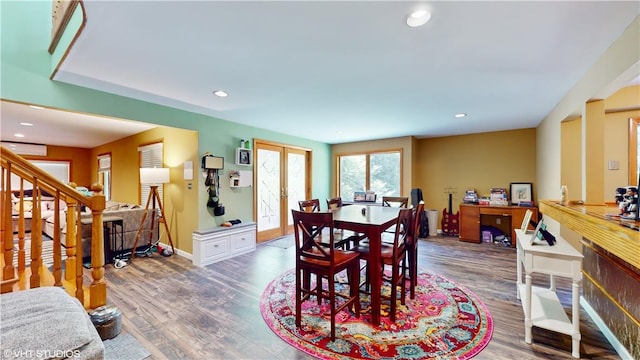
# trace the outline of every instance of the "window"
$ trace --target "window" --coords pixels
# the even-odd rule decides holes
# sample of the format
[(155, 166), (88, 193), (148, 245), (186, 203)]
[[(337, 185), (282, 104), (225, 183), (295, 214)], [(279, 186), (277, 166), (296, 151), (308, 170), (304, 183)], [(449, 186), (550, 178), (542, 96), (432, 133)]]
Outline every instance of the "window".
[(339, 169), (338, 182), (338, 195), (344, 199), (352, 200), (355, 192), (373, 191), (377, 196), (376, 202), (380, 202), (382, 196), (401, 196), (401, 150), (392, 150), (394, 151), (363, 153), (365, 154), (339, 155), (338, 158)]
[[(146, 168), (163, 167), (162, 155), (163, 145), (162, 143), (149, 144), (151, 145), (140, 146), (138, 149), (140, 157), (140, 168)], [(146, 205), (150, 194), (150, 184), (140, 184), (140, 193), (141, 205)], [(158, 195), (161, 202), (163, 198), (163, 186), (158, 186)]]
[[(61, 161), (39, 160), (30, 160), (30, 162), (38, 167), (43, 170), (47, 172), (55, 178), (66, 184), (70, 183), (70, 161)], [(11, 190), (20, 190), (20, 179), (16, 174), (11, 174)], [(33, 188), (32, 182), (25, 181), (23, 185), (23, 190), (29, 190)]]

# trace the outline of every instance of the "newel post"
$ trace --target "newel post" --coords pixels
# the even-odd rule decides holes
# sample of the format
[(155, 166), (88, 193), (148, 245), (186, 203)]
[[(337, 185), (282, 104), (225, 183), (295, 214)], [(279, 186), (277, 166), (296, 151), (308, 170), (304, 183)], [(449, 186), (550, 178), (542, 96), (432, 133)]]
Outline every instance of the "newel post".
[(104, 248), (103, 213), (106, 205), (104, 193), (102, 195), (103, 186), (99, 184), (94, 184), (91, 188), (95, 195), (91, 196), (92, 222), (91, 255), (91, 263), (92, 269), (91, 273), (93, 281), (90, 286), (90, 308), (93, 309), (106, 304), (106, 282), (104, 278), (104, 265), (105, 261)]

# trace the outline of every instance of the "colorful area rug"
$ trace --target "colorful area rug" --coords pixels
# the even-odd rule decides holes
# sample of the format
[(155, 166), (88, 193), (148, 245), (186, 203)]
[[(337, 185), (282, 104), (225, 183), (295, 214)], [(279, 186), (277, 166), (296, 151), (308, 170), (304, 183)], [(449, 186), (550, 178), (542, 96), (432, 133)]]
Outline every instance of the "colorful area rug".
[[(490, 313), (478, 297), (457, 283), (444, 277), (426, 271), (420, 270), (415, 300), (406, 298), (406, 306), (398, 305), (396, 322), (392, 323), (386, 315), (387, 306), (383, 305), (381, 323), (377, 328), (370, 324), (369, 296), (361, 293), (362, 315), (357, 319), (351, 311), (339, 312), (336, 323), (336, 341), (330, 340), (330, 322), (328, 305), (324, 303), (318, 308), (315, 298), (303, 303), (301, 329), (295, 327), (295, 270), (291, 269), (283, 274), (268, 285), (261, 298), (261, 313), (269, 327), (287, 343), (315, 357), (327, 359), (468, 359), (478, 354), (490, 341), (493, 333), (493, 323)], [(336, 284), (338, 291), (346, 291), (348, 287)], [(383, 293), (391, 291), (388, 287), (382, 289)]]

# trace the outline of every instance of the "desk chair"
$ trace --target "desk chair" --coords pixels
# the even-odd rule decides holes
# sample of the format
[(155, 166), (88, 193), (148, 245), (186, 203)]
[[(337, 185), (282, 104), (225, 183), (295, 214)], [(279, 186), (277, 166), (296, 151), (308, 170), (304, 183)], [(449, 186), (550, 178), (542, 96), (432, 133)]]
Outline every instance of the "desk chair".
[[(400, 287), (400, 298), (401, 304), (405, 305), (406, 291), (406, 279), (405, 275), (406, 263), (405, 264), (407, 241), (412, 223), (412, 209), (401, 209), (396, 223), (393, 244), (381, 244), (381, 254), (371, 254), (370, 250), (369, 243), (363, 243), (350, 249), (360, 253), (360, 258), (366, 260), (368, 264), (371, 256), (380, 256), (382, 264), (382, 281), (388, 283), (391, 287), (391, 292), (390, 296), (386, 296), (382, 295), (382, 298), (390, 301), (390, 309), (389, 313), (391, 321), (395, 321), (398, 293), (397, 288)], [(370, 283), (369, 269), (367, 265), (366, 274), (366, 289), (369, 289)], [(384, 270), (390, 268), (391, 272), (391, 276), (386, 275)]]
[[(338, 312), (346, 308), (353, 307), (354, 316), (359, 317), (360, 313), (359, 288), (359, 253), (352, 251), (345, 251), (334, 248), (333, 217), (332, 213), (296, 211), (292, 209), (293, 221), (296, 245), (296, 327), (301, 328), (301, 308), (304, 301), (309, 300), (312, 295), (316, 296), (319, 306), (324, 298), (330, 301), (331, 339), (335, 341), (335, 318)], [(349, 296), (335, 292), (335, 275), (346, 270), (349, 281)], [(316, 277), (315, 287), (311, 287), (311, 275)], [(340, 304), (336, 304), (336, 297), (342, 297), (345, 301)], [(321, 237), (329, 237), (328, 246), (322, 241)], [(327, 288), (323, 287), (323, 282), (327, 280)]]

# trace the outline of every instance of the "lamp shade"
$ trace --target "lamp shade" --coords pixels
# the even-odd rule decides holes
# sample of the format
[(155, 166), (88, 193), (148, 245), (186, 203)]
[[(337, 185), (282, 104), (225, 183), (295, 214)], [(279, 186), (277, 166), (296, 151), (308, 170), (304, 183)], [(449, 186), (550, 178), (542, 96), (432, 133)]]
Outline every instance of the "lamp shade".
[(169, 168), (140, 168), (140, 184), (161, 184), (170, 182), (170, 173)]

